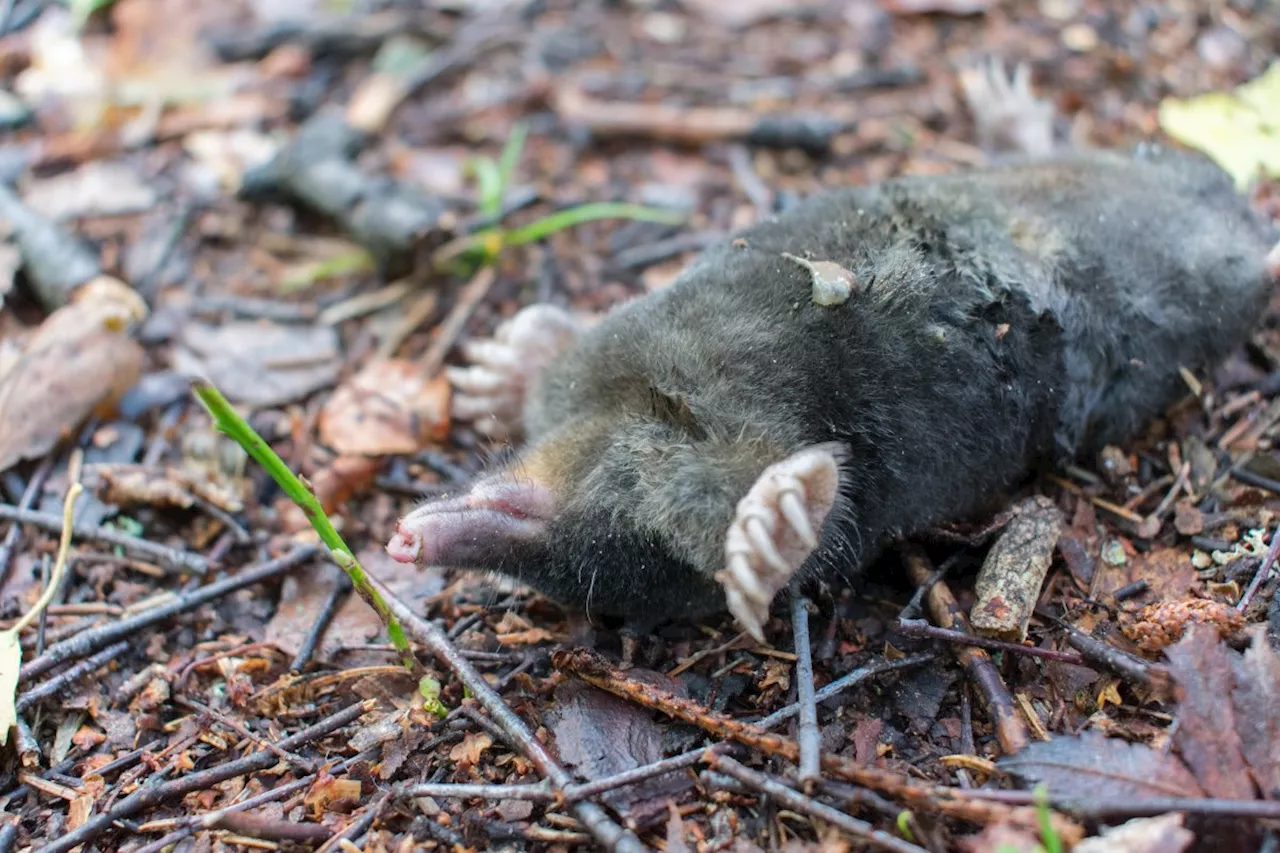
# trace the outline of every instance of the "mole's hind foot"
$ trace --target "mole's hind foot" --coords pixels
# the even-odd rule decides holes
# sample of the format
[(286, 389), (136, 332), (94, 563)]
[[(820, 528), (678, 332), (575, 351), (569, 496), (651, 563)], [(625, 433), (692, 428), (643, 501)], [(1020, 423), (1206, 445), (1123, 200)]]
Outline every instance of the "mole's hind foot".
[(959, 79), (966, 102), (974, 118), (979, 144), (988, 152), (1017, 152), (1037, 157), (1050, 155), (1054, 150), (1053, 127), (1055, 112), (1052, 104), (1037, 98), (1031, 88), (1030, 67), (1021, 62), (1010, 77), (1001, 62), (993, 58), (979, 66), (961, 69)]
[(521, 310), (497, 329), (493, 338), (473, 341), (463, 345), (463, 351), (470, 363), (469, 367), (449, 368), (447, 374), (456, 391), (452, 407), (454, 419), (472, 422), (477, 432), (496, 440), (512, 438), (522, 430), (522, 415), (527, 392), (540, 372), (578, 336), (579, 324), (569, 312), (548, 304), (534, 304)]
[(838, 449), (831, 445), (821, 445), (801, 451), (766, 469), (738, 505), (725, 539), (725, 568), (715, 576), (724, 589), (729, 610), (754, 638), (763, 643), (763, 628), (772, 601), (778, 592), (788, 584), (818, 544), (820, 532), (836, 500), (839, 483)]

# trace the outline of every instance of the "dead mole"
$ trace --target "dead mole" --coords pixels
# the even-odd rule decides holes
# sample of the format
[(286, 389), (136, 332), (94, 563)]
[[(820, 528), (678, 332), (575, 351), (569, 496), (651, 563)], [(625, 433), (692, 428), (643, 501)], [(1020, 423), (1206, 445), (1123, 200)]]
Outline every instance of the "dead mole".
[[(520, 439), (516, 461), (478, 480), (465, 495), (426, 504), (405, 516), (387, 549), (402, 562), (493, 571), (519, 579), (575, 610), (640, 619), (700, 616), (727, 608), (759, 639), (775, 594), (796, 580), (852, 577), (897, 533), (909, 534), (978, 512), (1029, 474), (1126, 438), (1187, 392), (1179, 369), (1207, 372), (1242, 342), (1261, 315), (1280, 270), (1276, 229), (1253, 212), (1223, 171), (1198, 154), (1145, 146), (1135, 151), (1048, 152), (1045, 133), (1020, 133), (1024, 160), (941, 176), (913, 177), (822, 193), (705, 251), (668, 288), (628, 302), (590, 325), (550, 305), (527, 306), (489, 339), (469, 346), (470, 367), (454, 369), (455, 413), (488, 433)], [(990, 101), (1030, 100), (1025, 79), (1007, 80), (985, 77)], [(983, 80), (968, 78), (969, 100), (990, 133), (1000, 110), (982, 106)]]

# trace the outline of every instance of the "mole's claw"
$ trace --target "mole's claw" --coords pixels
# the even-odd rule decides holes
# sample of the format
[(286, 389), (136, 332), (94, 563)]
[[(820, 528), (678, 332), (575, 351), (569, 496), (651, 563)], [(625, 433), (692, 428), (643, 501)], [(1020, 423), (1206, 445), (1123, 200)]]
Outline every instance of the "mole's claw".
[(779, 590), (788, 584), (818, 545), (817, 531), (822, 527), (835, 502), (839, 485), (838, 446), (820, 445), (803, 450), (766, 469), (739, 503), (725, 538), (725, 569), (715, 575), (724, 590), (728, 608), (742, 626), (758, 640), (763, 640), (763, 624), (767, 620), (769, 606)]
[(492, 339), (470, 341), (461, 348), (471, 365), (463, 368), (450, 368), (445, 373), (455, 390), (452, 413), (456, 420), (473, 422), (477, 431), (492, 438), (505, 438), (520, 431), (526, 395), (536, 376), (577, 337), (578, 323), (569, 313), (551, 305), (536, 304), (525, 308), (499, 327)]

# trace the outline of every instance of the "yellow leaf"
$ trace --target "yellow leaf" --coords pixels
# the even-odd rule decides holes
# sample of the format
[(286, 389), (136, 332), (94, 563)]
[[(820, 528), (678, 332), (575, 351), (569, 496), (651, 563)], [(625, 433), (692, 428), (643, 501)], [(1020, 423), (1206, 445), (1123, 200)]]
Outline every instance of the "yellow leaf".
[(1165, 99), (1159, 106), (1159, 122), (1164, 131), (1179, 142), (1200, 150), (1219, 164), (1243, 188), (1261, 172), (1268, 176), (1280, 175), (1280, 62), (1274, 62), (1264, 74), (1230, 92), (1211, 93), (1185, 100)]
[(6, 745), (10, 730), (17, 722), (17, 713), (15, 704), (16, 692), (22, 660), (22, 653), (17, 631), (8, 630), (0, 633), (0, 746)]

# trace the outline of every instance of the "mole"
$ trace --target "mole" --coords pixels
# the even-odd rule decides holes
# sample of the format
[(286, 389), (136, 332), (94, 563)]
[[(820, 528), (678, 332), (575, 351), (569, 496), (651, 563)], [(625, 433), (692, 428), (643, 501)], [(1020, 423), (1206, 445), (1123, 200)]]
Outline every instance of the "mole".
[(455, 417), (520, 448), (512, 462), (482, 476), (463, 494), (427, 503), (405, 515), (387, 549), (400, 562), (496, 572), (529, 585), (571, 609), (641, 622), (706, 616), (727, 609), (758, 641), (778, 593), (812, 581), (848, 582), (895, 538), (984, 512), (1025, 478), (1124, 440), (1188, 392), (1182, 371), (1208, 372), (1248, 337), (1280, 275), (1280, 233), (1250, 207), (1224, 172), (1201, 154), (1143, 144), (1133, 151), (1063, 150), (1053, 144), (1052, 113), (1032, 96), (1025, 67), (1008, 76), (996, 63), (960, 77), (980, 135), (1000, 157), (976, 169), (824, 191), (703, 251), (670, 285), (589, 320), (544, 303), (525, 307), (487, 339), (465, 346), (470, 365), (451, 369)]

